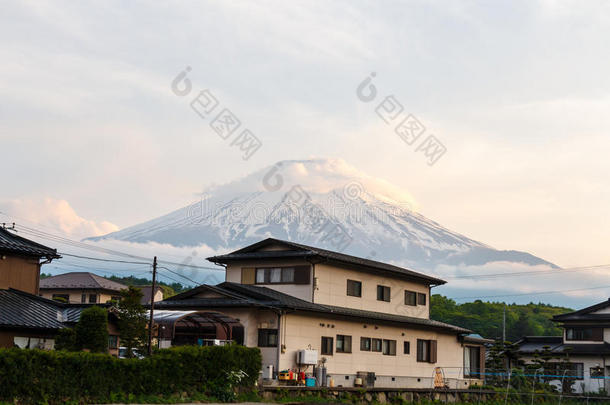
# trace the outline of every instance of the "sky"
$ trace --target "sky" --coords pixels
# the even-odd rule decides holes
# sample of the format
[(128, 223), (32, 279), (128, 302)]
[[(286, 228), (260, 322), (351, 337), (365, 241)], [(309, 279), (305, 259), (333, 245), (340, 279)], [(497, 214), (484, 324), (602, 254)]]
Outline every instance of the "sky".
[[(228, 182), (285, 159), (340, 158), (361, 171), (402, 188), (416, 199), (419, 212), (449, 228), (499, 249), (524, 250), (564, 267), (609, 264), (610, 148), (610, 3), (602, 1), (526, 1), (484, 2), (469, 1), (145, 2), (3, 2), (0, 18), (0, 128), (2, 191), (0, 195), (0, 220), (27, 221), (75, 238), (103, 234), (154, 218), (192, 202), (206, 188)], [(247, 160), (190, 108), (193, 97), (206, 89), (263, 143), (261, 148)], [(379, 103), (391, 95), (446, 147), (446, 153), (432, 166), (417, 146), (406, 144), (376, 112)], [(177, 95), (171, 84), (187, 68), (192, 90), (187, 96)], [(370, 77), (378, 98), (368, 103), (357, 96), (357, 87)]]

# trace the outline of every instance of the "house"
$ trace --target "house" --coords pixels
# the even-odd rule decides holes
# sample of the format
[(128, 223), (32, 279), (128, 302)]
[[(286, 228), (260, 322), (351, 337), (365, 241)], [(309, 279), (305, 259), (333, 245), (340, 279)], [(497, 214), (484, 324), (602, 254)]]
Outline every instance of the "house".
[[(478, 382), (484, 367), (485, 341), (467, 337), (471, 332), (463, 328), (429, 319), (431, 288), (446, 283), (440, 279), (388, 264), (295, 243), (270, 238), (230, 253), (207, 259), (226, 268), (226, 282), (215, 286), (203, 285), (160, 302), (155, 307), (161, 310), (198, 310), (207, 322), (207, 328), (201, 334), (207, 338), (230, 339), (261, 348), (264, 374), (269, 378), (284, 370), (312, 370), (310, 366), (323, 364), (335, 385), (354, 386), (357, 377), (365, 376), (370, 385), (430, 388), (440, 373), (448, 386), (467, 388), (472, 382)], [(297, 358), (297, 353), (307, 349), (316, 360)], [(214, 327), (214, 317), (224, 317), (224, 325)]]
[(53, 276), (47, 277), (40, 280), (40, 295), (45, 298), (52, 299), (58, 299), (64, 302), (71, 303), (106, 303), (111, 300), (118, 300), (120, 296), (120, 290), (129, 288), (127, 286), (107, 279), (89, 272), (71, 272)]
[(39, 289), (39, 273), (42, 265), (60, 257), (55, 250), (19, 236), (0, 226), (0, 347), (26, 346), (31, 347), (47, 347), (52, 346), (52, 338), (62, 325), (58, 319), (58, 313), (54, 306), (38, 297)]
[(40, 269), (43, 264), (49, 263), (53, 260), (61, 257), (55, 250), (19, 236), (0, 226), (0, 289), (7, 289), (11, 288), (15, 289), (36, 295), (39, 293), (39, 281)]
[[(135, 286), (141, 290), (142, 294), (141, 304), (146, 305), (150, 304), (151, 300), (152, 290), (152, 286)], [(163, 290), (161, 287), (157, 286), (155, 287), (154, 300), (156, 302), (163, 300)]]
[[(526, 363), (531, 363), (537, 353), (541, 353), (546, 348), (559, 358), (554, 361), (558, 363), (560, 359), (567, 355), (571, 363), (571, 369), (564, 373), (576, 379), (572, 386), (574, 391), (579, 393), (588, 392), (610, 391), (610, 300), (574, 312), (554, 316), (553, 321), (559, 323), (563, 330), (562, 336), (532, 336), (524, 337), (515, 344), (518, 358)], [(553, 384), (559, 385), (560, 376)], [(557, 372), (558, 377), (565, 372)]]

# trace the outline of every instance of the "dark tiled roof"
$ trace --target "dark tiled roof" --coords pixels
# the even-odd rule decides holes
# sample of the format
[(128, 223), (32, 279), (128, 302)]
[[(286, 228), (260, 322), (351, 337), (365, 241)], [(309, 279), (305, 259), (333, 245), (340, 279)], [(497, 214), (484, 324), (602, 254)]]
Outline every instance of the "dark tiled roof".
[(610, 343), (582, 343), (564, 344), (562, 336), (528, 336), (515, 343), (518, 352), (522, 354), (532, 354), (536, 352), (542, 352), (545, 346), (549, 347), (552, 353), (558, 354), (568, 353), (571, 355), (606, 355), (610, 354)]
[[(321, 258), (327, 260), (353, 265), (365, 271), (376, 270), (376, 273), (383, 273), (408, 279), (424, 282), (430, 285), (439, 285), (447, 283), (443, 280), (407, 269), (385, 263), (349, 255), (319, 248), (273, 238), (269, 238), (259, 242), (228, 254), (215, 256), (208, 258), (209, 261), (216, 263), (226, 263), (239, 260), (245, 260), (275, 258), (300, 257), (305, 258)], [(259, 251), (261, 247), (278, 244), (295, 249), (286, 251), (279, 250), (265, 251)]]
[(0, 228), (0, 251), (38, 257), (45, 257), (50, 259), (62, 257), (57, 254), (56, 249), (53, 249), (16, 235), (1, 227)]
[(95, 274), (87, 272), (71, 272), (45, 278), (40, 280), (40, 289), (103, 289), (117, 292), (128, 287), (127, 286), (104, 278)]
[(0, 290), (0, 327), (15, 328), (49, 329), (54, 330), (64, 328), (62, 322), (64, 319), (64, 309), (62, 305), (50, 300), (16, 290), (11, 289), (9, 290)]
[[(460, 334), (472, 332), (466, 329), (433, 320), (341, 307), (312, 303), (266, 287), (225, 282), (215, 286), (204, 285), (155, 304), (160, 308), (196, 308), (251, 307), (255, 306), (297, 311), (321, 313), (328, 315), (350, 318), (357, 318), (365, 322), (369, 320), (396, 323), (419, 327), (449, 331)], [(207, 290), (216, 292), (226, 296), (226, 298), (195, 298), (197, 294)]]
[(594, 314), (593, 312), (606, 308), (610, 307), (610, 298), (608, 300), (580, 310), (564, 314), (554, 316), (552, 320), (560, 322), (567, 321), (585, 321), (610, 320), (610, 313), (606, 314)]

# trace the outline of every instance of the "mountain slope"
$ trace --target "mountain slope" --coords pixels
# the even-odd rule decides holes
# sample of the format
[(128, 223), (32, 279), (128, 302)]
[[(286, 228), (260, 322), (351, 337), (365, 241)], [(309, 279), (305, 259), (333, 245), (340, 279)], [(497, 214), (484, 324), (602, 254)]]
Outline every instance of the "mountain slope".
[(412, 210), (414, 200), (401, 190), (384, 181), (367, 176), (340, 160), (323, 159), (319, 160), (284, 161), (231, 183), (213, 188), (199, 201), (163, 216), (92, 240), (114, 239), (142, 243), (152, 242), (165, 243), (175, 246), (199, 246), (204, 244), (218, 251), (226, 251), (253, 243), (267, 237), (279, 238), (420, 269), (432, 269), (439, 265), (465, 266), (480, 265), (492, 262), (504, 262), (556, 266), (528, 253), (516, 251), (501, 251), (447, 229)]

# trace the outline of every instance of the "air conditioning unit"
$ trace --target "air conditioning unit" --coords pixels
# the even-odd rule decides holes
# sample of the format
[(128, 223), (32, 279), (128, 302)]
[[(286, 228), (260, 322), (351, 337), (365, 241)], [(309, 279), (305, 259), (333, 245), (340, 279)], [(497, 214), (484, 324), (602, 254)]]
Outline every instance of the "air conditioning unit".
[(302, 365), (317, 365), (318, 359), (318, 351), (316, 350), (299, 350), (297, 353), (297, 364)]

